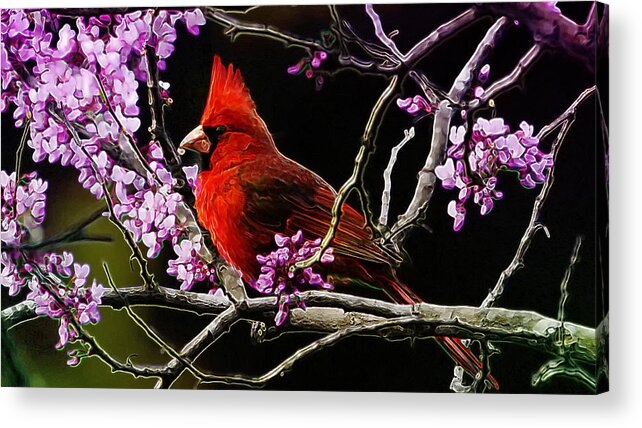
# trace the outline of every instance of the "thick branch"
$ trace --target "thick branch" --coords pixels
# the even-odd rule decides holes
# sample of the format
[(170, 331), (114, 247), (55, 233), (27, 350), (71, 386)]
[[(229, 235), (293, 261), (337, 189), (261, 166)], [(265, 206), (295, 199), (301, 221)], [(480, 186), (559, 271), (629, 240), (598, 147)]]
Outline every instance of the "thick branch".
[[(481, 6), (482, 10), (487, 11), (496, 16), (507, 16), (518, 21), (520, 25), (524, 26), (532, 33), (533, 40), (555, 50), (559, 50), (572, 57), (579, 59), (590, 70), (594, 69), (598, 44), (601, 37), (599, 33), (608, 29), (597, 22), (596, 4), (594, 3), (584, 24), (578, 24), (565, 16), (553, 10), (547, 2), (515, 2), (513, 3), (486, 3)], [(601, 23), (605, 22), (605, 17)]]
[[(123, 308), (124, 304), (123, 298), (127, 300), (131, 306), (149, 306), (162, 307), (191, 312), (197, 314), (217, 314), (230, 307), (230, 302), (227, 298), (215, 296), (211, 294), (204, 294), (189, 292), (184, 292), (164, 287), (159, 287), (154, 290), (147, 290), (142, 287), (129, 287), (118, 289), (123, 299), (111, 290), (106, 290), (102, 298), (102, 305), (116, 310)], [(2, 323), (9, 329), (23, 322), (28, 321), (37, 317), (35, 313), (36, 303), (28, 300), (2, 310)]]
[[(301, 296), (309, 309), (304, 310), (292, 309), (287, 331), (309, 331), (330, 332), (347, 325), (379, 318), (397, 318), (411, 316), (416, 317), (416, 326), (411, 329), (392, 330), (385, 335), (390, 338), (445, 336), (513, 342), (544, 349), (554, 346), (554, 331), (562, 324), (557, 320), (529, 311), (494, 308), (479, 308), (464, 306), (443, 306), (424, 303), (413, 305), (401, 305), (374, 299), (343, 294), (315, 291), (306, 291)], [(186, 310), (201, 314), (219, 314), (234, 306), (228, 299), (200, 293), (180, 292), (158, 286), (158, 292), (136, 287), (118, 289), (131, 306), (159, 306), (172, 309)], [(276, 297), (249, 298), (239, 306), (240, 316), (244, 319), (262, 321), (272, 324), (273, 313), (276, 309)], [(20, 322), (35, 318), (35, 302), (24, 302), (2, 311), (2, 322), (8, 329)], [(586, 353), (588, 358), (595, 353), (595, 329), (566, 322), (564, 326)], [(111, 290), (107, 290), (103, 297), (103, 305), (117, 309), (123, 307), (123, 299)]]
[(405, 55), (405, 60), (407, 64), (415, 64), (425, 57), (431, 50), (441, 42), (464, 28), (476, 20), (479, 16), (475, 8), (470, 8), (451, 20), (441, 25), (418, 43)]

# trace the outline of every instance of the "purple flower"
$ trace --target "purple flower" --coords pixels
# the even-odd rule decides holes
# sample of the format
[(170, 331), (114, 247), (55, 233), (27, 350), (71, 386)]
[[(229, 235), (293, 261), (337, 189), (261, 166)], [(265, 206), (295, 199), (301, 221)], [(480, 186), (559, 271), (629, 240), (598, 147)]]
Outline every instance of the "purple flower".
[(2, 216), (0, 232), (0, 239), (3, 244), (15, 246), (28, 236), (31, 231), (40, 227), (44, 220), (46, 212), (46, 191), (48, 187), (48, 183), (39, 178), (35, 172), (23, 175), (20, 180), (21, 184), (17, 185), (15, 173), (8, 174), (4, 171), (0, 171), (1, 197), (1, 206)]
[(213, 282), (216, 277), (215, 267), (211, 267), (200, 257), (199, 252), (201, 248), (201, 244), (199, 240), (184, 239), (179, 242), (176, 240), (173, 247), (178, 259), (168, 261), (167, 272), (171, 275), (175, 275), (178, 280), (182, 282), (180, 288), (185, 291), (189, 290), (197, 282), (206, 281)]
[[(502, 118), (484, 119), (479, 117), (473, 125), (473, 130), (468, 142), (464, 141), (466, 130), (464, 126), (452, 127), (449, 137), (450, 144), (447, 150), (448, 157), (444, 164), (435, 168), (435, 175), (442, 181), (442, 187), (449, 189), (459, 188), (457, 201), (451, 201), (448, 207), (448, 214), (455, 219), (454, 227), (456, 231), (462, 228), (466, 212), (464, 205), (472, 195), (473, 202), (480, 207), (480, 213), (485, 216), (493, 210), (496, 200), (503, 199), (503, 193), (496, 189), (499, 171), (510, 170), (518, 173), (520, 184), (527, 188), (532, 188), (546, 180), (546, 171), (553, 166), (552, 155), (543, 153), (538, 147), (539, 141), (533, 134), (533, 127), (525, 122), (520, 122), (520, 129), (512, 134)], [(466, 166), (462, 160), (467, 151)]]
[(466, 127), (462, 126), (457, 127), (453, 126), (450, 131), (449, 138), (451, 144), (447, 152), (448, 156), (458, 159), (462, 159), (465, 149), (464, 140), (466, 132)]
[(312, 68), (316, 69), (320, 67), (321, 63), (327, 59), (327, 53), (324, 51), (315, 51), (312, 59), (310, 62)]
[[(23, 257), (18, 251), (2, 251), (2, 272), (3, 286), (8, 272), (13, 276), (13, 280), (20, 279), (21, 285), (28, 284), (30, 291), (26, 298), (36, 304), (35, 314), (45, 315), (52, 319), (59, 320), (59, 326), (58, 331), (59, 339), (56, 345), (58, 349), (65, 347), (67, 343), (74, 342), (79, 339), (79, 333), (73, 324), (72, 317), (80, 325), (100, 322), (100, 315), (98, 307), (101, 303), (105, 288), (94, 280), (90, 288), (86, 286), (86, 280), (89, 274), (89, 266), (75, 263), (71, 253), (65, 252), (61, 255), (53, 253)], [(47, 286), (41, 283), (41, 276), (36, 274), (36, 269), (47, 275), (57, 278), (47, 282)], [(70, 269), (73, 264), (73, 276)], [(50, 294), (51, 289), (56, 297)]]
[(447, 211), (449, 216), (453, 217), (454, 221), (453, 227), (454, 231), (459, 231), (463, 226), (466, 214), (466, 210), (463, 203), (459, 203), (455, 201), (451, 201), (448, 205)]
[(194, 35), (199, 35), (200, 30), (199, 26), (205, 25), (206, 21), (200, 9), (196, 8), (197, 9), (185, 11), (184, 16), (185, 25), (190, 33)]
[[(0, 102), (2, 111), (6, 111), (12, 104), (15, 108), (13, 115), (16, 126), (22, 126), (28, 111), (31, 115), (29, 147), (33, 149), (32, 158), (36, 162), (60, 163), (64, 166), (71, 164), (80, 171), (79, 182), (98, 198), (104, 197), (100, 177), (95, 177), (90, 163), (97, 162), (100, 176), (109, 177), (113, 162), (102, 151), (103, 147), (118, 146), (125, 136), (100, 95), (101, 83), (118, 120), (131, 136), (139, 129), (138, 84), (136, 72), (143, 63), (146, 40), (156, 47), (158, 56), (165, 59), (172, 53), (176, 34), (175, 26), (177, 21), (184, 21), (189, 32), (194, 33), (206, 22), (200, 9), (182, 11), (161, 11), (152, 19), (154, 13), (139, 11), (121, 15), (81, 18), (58, 27), (58, 21), (46, 11), (5, 10), (2, 16), (1, 70), (2, 92)], [(51, 116), (45, 106), (52, 101), (68, 120), (86, 129), (92, 136), (81, 141), (83, 150), (74, 142), (66, 128)], [(18, 74), (11, 64), (33, 60), (34, 66), (25, 71), (30, 75)], [(146, 79), (143, 73), (137, 77), (142, 80)], [(57, 43), (51, 43), (57, 33)], [(84, 150), (92, 156), (89, 160)]]
[[(314, 271), (312, 267), (301, 269), (293, 269), (297, 262), (303, 261), (320, 251), (321, 238), (311, 241), (304, 240), (303, 233), (300, 229), (292, 237), (276, 233), (274, 237), (277, 249), (266, 255), (257, 254), (256, 258), (261, 267), (261, 273), (255, 281), (250, 281), (250, 285), (262, 294), (272, 294), (277, 296), (278, 309), (275, 319), (276, 326), (282, 325), (285, 321), (289, 312), (290, 303), (295, 302), (297, 307), (306, 308), (300, 296), (299, 287), (308, 286), (319, 287), (323, 289), (333, 289), (333, 285), (324, 280), (322, 275)], [(320, 259), (321, 264), (327, 264), (334, 261), (333, 249), (329, 248), (323, 253)]]
[(478, 76), (478, 80), (481, 82), (486, 82), (489, 76), (490, 70), (490, 66), (489, 64), (485, 64), (480, 70)]
[(295, 75), (300, 73), (306, 64), (304, 60), (300, 60), (297, 64), (291, 66), (287, 68), (287, 73), (291, 75)]
[(187, 179), (187, 181), (188, 185), (193, 189), (191, 190), (196, 190), (197, 184), (197, 180), (199, 171), (199, 167), (198, 165), (195, 165), (191, 166), (187, 166), (183, 167), (183, 172), (184, 172)]
[(327, 52), (320, 50), (313, 52), (311, 56), (309, 55), (304, 57), (295, 64), (287, 68), (287, 73), (291, 75), (298, 75), (302, 73), (304, 74), (306, 78), (315, 80), (315, 88), (317, 91), (321, 89), (324, 82), (324, 79), (321, 71), (319, 70), (322, 64), (328, 57)]
[(503, 135), (509, 130), (508, 126), (504, 124), (504, 120), (501, 118), (495, 118), (488, 120), (482, 118), (478, 118), (477, 122), (473, 126), (473, 131), (479, 132), (484, 136), (488, 137), (492, 137), (496, 136)]
[(420, 95), (417, 95), (411, 98), (401, 99), (397, 99), (397, 104), (399, 108), (407, 112), (412, 115), (416, 115), (422, 112), (430, 114), (438, 108), (438, 104), (430, 104), (425, 98)]

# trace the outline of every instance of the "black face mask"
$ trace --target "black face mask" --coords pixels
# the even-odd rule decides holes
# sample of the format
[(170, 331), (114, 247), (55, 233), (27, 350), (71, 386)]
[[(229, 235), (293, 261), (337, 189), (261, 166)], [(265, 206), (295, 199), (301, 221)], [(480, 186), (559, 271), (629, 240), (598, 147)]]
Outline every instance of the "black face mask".
[(211, 169), (210, 160), (211, 156), (213, 152), (216, 148), (218, 144), (220, 138), (227, 130), (225, 126), (219, 125), (214, 127), (206, 126), (203, 127), (203, 131), (209, 140), (210, 144), (210, 149), (208, 153), (198, 153), (200, 160), (199, 159), (200, 170), (203, 171)]

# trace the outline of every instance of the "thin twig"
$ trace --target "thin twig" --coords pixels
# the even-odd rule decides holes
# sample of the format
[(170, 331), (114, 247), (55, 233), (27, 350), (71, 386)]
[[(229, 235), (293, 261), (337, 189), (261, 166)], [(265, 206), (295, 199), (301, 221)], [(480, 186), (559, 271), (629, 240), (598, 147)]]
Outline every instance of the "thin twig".
[(365, 6), (366, 12), (371, 19), (375, 29), (375, 33), (377, 37), (390, 51), (399, 61), (404, 62), (404, 56), (399, 50), (394, 42), (385, 32), (382, 25), (381, 20), (379, 16), (374, 10), (374, 6), (371, 4), (366, 4)]
[[(546, 226), (539, 222), (540, 214), (546, 199), (554, 182), (554, 166), (549, 169), (548, 174), (540, 192), (535, 200), (529, 223), (521, 239), (516, 252), (508, 267), (502, 271), (495, 285), (483, 301), (480, 307), (484, 308), (492, 306), (502, 294), (507, 282), (514, 274), (518, 270), (523, 267), (523, 263), (524, 257), (535, 235), (539, 230), (543, 230), (548, 238), (550, 235)], [(556, 162), (558, 152), (570, 127), (573, 123), (575, 113), (579, 105), (589, 96), (595, 92), (595, 87), (591, 87), (582, 92), (580, 95), (565, 112), (548, 125), (541, 129), (537, 136), (540, 140), (561, 125), (561, 128), (551, 148), (551, 152), (554, 162)]]
[(404, 137), (400, 143), (393, 147), (388, 164), (383, 174), (384, 180), (384, 189), (382, 193), (382, 198), (380, 215), (378, 224), (380, 229), (387, 227), (388, 219), (388, 213), (390, 205), (390, 199), (392, 183), (391, 176), (393, 170), (396, 162), (398, 153), (405, 145), (408, 142), (415, 136), (415, 131), (413, 126), (408, 130), (404, 130)]
[(295, 363), (323, 349), (333, 345), (346, 338), (356, 334), (362, 334), (382, 329), (388, 327), (408, 325), (417, 321), (414, 317), (404, 317), (374, 322), (369, 324), (349, 327), (339, 330), (313, 342), (306, 346), (299, 349), (275, 367), (266, 373), (257, 377), (235, 376), (207, 376), (201, 380), (205, 383), (219, 383), (245, 385), (252, 387), (261, 387), (270, 380), (278, 376), (281, 376), (293, 367)]
[[(46, 249), (54, 248), (60, 245), (85, 241), (94, 242), (112, 242), (111, 237), (99, 235), (87, 235), (84, 229), (102, 217), (106, 209), (100, 208), (78, 223), (70, 227), (64, 232), (49, 238), (44, 239), (38, 242), (32, 242), (21, 244), (16, 248), (25, 250)], [(12, 248), (10, 245), (6, 248)]]
[(207, 19), (223, 25), (227, 28), (226, 35), (230, 36), (232, 40), (238, 35), (242, 34), (259, 35), (283, 42), (292, 46), (298, 46), (310, 49), (323, 50), (327, 51), (326, 47), (316, 40), (300, 37), (281, 30), (275, 27), (241, 20), (233, 17), (229, 14), (220, 9), (212, 7), (204, 7), (202, 9)]
[[(183, 348), (179, 354), (187, 361), (193, 362), (210, 346), (214, 343), (224, 334), (229, 331), (230, 327), (239, 320), (240, 313), (236, 305), (231, 305), (221, 313), (187, 344)], [(155, 384), (155, 389), (169, 389), (185, 369), (185, 365), (181, 360), (174, 358), (165, 365), (165, 375)]]
[[(158, 141), (163, 149), (164, 156), (166, 161), (172, 170), (183, 171), (179, 167), (181, 163), (177, 150), (166, 130), (163, 113), (165, 105), (160, 94), (159, 77), (156, 52), (154, 48), (148, 43), (145, 48), (146, 77), (147, 81), (148, 97), (148, 104), (150, 108), (151, 122), (149, 129), (152, 141)], [(182, 177), (183, 185), (186, 185), (186, 178)]]
[(330, 227), (320, 245), (320, 250), (314, 253), (314, 255), (307, 259), (296, 263), (292, 268), (305, 268), (310, 266), (319, 261), (321, 257), (332, 241), (337, 231), (342, 214), (342, 207), (351, 192), (361, 186), (363, 178), (363, 172), (367, 163), (368, 158), (374, 147), (374, 139), (380, 118), (385, 107), (396, 89), (398, 81), (398, 76), (393, 76), (390, 80), (388, 85), (379, 98), (372, 110), (363, 134), (360, 148), (355, 160), (354, 168), (351, 176), (342, 186), (336, 196), (334, 202), (332, 209), (332, 218)]
[[(51, 287), (54, 286), (60, 289), (60, 284), (52, 283), (58, 279), (51, 275), (45, 275), (40, 268), (37, 263), (32, 263), (33, 271), (40, 281), (39, 282), (49, 294), (65, 312), (66, 317), (78, 334), (78, 338), (88, 345), (89, 349), (87, 357), (96, 356), (108, 365), (114, 373), (118, 371), (131, 374), (136, 377), (159, 377), (160, 370), (145, 366), (137, 366), (128, 361), (125, 364), (117, 360), (101, 347), (95, 338), (86, 331), (78, 321), (76, 317), (62, 300), (57, 292)], [(22, 255), (26, 258), (26, 254)]]
[(560, 289), (561, 293), (558, 310), (558, 320), (560, 321), (559, 336), (560, 348), (565, 349), (565, 332), (564, 328), (565, 316), (565, 306), (569, 296), (568, 290), (568, 286), (571, 277), (576, 266), (579, 262), (579, 251), (580, 251), (583, 239), (580, 235), (576, 239), (569, 264), (565, 271), (564, 276), (560, 284)]
[(501, 79), (496, 81), (490, 86), (486, 90), (480, 98), (476, 98), (470, 101), (468, 105), (468, 113), (473, 110), (485, 104), (498, 95), (509, 89), (521, 78), (522, 78), (525, 72), (535, 61), (540, 55), (542, 51), (541, 45), (536, 43), (528, 51), (519, 61), (515, 68), (507, 75)]
[[(558, 350), (558, 356), (542, 365), (532, 378), (532, 385), (536, 386), (541, 383), (547, 382), (551, 378), (555, 376), (564, 376), (575, 380), (585, 385), (593, 391), (596, 389), (599, 372), (589, 372), (579, 365), (574, 356), (573, 340), (572, 335), (568, 335), (565, 326), (565, 306), (569, 296), (568, 287), (572, 274), (580, 259), (579, 254), (583, 240), (582, 236), (578, 236), (575, 241), (570, 260), (560, 285), (560, 299), (558, 309), (558, 319), (560, 324), (556, 330), (556, 346)], [(596, 367), (592, 362), (591, 367)]]
[[(340, 52), (338, 58), (339, 64), (344, 68), (355, 68), (360, 72), (366, 74), (384, 75), (394, 73), (399, 67), (401, 63), (383, 47), (374, 43), (365, 40), (356, 34), (356, 32), (348, 22), (340, 18), (338, 11), (336, 6), (330, 6), (331, 16), (334, 22), (332, 29), (336, 32), (340, 48)], [(370, 57), (370, 59), (357, 58), (355, 55), (350, 53), (348, 48), (349, 44), (354, 44)]]
[[(15, 179), (16, 186), (13, 192), (17, 192), (18, 185), (21, 179), (21, 167), (23, 154), (27, 139), (30, 132), (31, 113), (27, 110), (27, 116), (25, 120), (23, 132), (20, 140), (16, 154), (15, 165), (14, 171), (16, 176)], [(13, 214), (17, 213), (17, 204), (18, 198), (14, 196), (13, 201)]]
[(579, 106), (589, 97), (598, 91), (595, 85), (583, 91), (573, 103), (568, 107), (566, 111), (559, 116), (553, 121), (549, 124), (541, 129), (537, 136), (539, 140), (543, 139), (552, 132), (564, 122), (568, 120), (570, 117), (575, 115)]
[[(21, 168), (21, 164), (24, 150), (29, 133), (30, 129), (31, 115), (28, 110), (23, 127), (23, 133), (20, 140), (16, 153), (15, 166), (14, 170), (16, 174), (16, 184), (20, 181)], [(15, 206), (14, 209), (15, 212)]]
[(187, 360), (162, 339), (162, 338), (149, 327), (145, 321), (132, 310), (129, 304), (119, 292), (114, 283), (106, 263), (103, 263), (103, 268), (107, 277), (108, 283), (114, 292), (123, 300), (124, 306), (123, 306), (127, 314), (133, 322), (141, 328), (146, 335), (148, 337), (162, 348), (174, 358), (178, 360), (183, 364), (196, 376), (200, 377), (204, 375), (201, 371), (196, 368)]

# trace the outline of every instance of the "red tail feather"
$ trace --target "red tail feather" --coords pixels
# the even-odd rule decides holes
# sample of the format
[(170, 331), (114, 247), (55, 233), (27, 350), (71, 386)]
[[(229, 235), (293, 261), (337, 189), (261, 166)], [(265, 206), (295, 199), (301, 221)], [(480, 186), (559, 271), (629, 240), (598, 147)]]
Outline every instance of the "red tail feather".
[[(457, 365), (461, 366), (467, 373), (474, 377), (483, 367), (481, 361), (472, 353), (470, 349), (463, 344), (459, 338), (443, 337), (436, 337), (436, 339), (453, 359)], [(423, 302), (423, 300), (401, 282), (392, 280), (385, 278), (389, 285), (389, 289), (397, 294), (390, 296), (399, 303), (413, 304)], [(499, 391), (499, 385), (496, 379), (490, 374), (487, 379), (490, 381), (495, 389)]]

